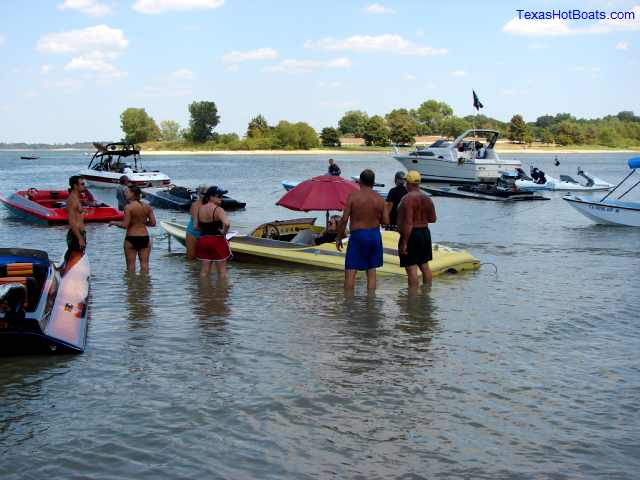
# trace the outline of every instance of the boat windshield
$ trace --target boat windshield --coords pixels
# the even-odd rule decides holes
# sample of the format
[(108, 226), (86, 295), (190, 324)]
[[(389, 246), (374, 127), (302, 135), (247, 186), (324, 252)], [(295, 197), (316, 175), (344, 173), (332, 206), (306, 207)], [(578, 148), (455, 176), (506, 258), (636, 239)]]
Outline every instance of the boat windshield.
[(447, 141), (442, 139), (439, 139), (433, 143), (428, 147), (431, 148), (446, 148), (450, 146), (450, 142)]

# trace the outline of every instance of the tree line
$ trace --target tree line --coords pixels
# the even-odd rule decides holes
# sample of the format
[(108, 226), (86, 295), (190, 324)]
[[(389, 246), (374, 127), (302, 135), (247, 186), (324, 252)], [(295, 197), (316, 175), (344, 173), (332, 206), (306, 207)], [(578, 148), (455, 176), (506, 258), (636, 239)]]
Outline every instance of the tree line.
[(196, 101), (187, 106), (190, 116), (189, 125), (184, 129), (174, 120), (164, 120), (158, 125), (147, 113), (144, 108), (129, 108), (121, 113), (121, 126), (124, 133), (124, 141), (135, 143), (158, 141), (167, 143), (166, 147), (174, 148), (184, 144), (212, 148), (237, 150), (274, 149), (308, 149), (320, 146), (331, 147), (341, 147), (341, 138), (348, 137), (362, 138), (367, 146), (413, 145), (417, 136), (432, 135), (454, 138), (470, 128), (494, 129), (513, 142), (527, 144), (533, 143), (565, 145), (599, 145), (611, 147), (627, 147), (640, 145), (640, 118), (630, 111), (625, 111), (595, 119), (579, 119), (568, 113), (540, 116), (534, 121), (528, 122), (519, 114), (514, 115), (508, 123), (481, 114), (462, 117), (455, 116), (453, 110), (447, 103), (431, 99), (424, 102), (415, 109), (395, 109), (385, 115), (368, 115), (365, 111), (355, 110), (346, 112), (339, 120), (337, 127), (324, 127), (319, 135), (309, 124), (302, 122), (293, 123), (283, 120), (272, 126), (261, 113), (251, 119), (242, 138), (236, 133), (221, 134), (213, 131), (221, 120), (215, 101)]

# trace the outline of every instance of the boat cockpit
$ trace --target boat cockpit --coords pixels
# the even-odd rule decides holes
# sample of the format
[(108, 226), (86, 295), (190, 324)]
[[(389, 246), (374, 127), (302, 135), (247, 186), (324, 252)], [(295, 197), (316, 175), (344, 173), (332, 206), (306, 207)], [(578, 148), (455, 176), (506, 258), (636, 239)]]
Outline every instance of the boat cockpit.
[[(126, 174), (141, 171), (142, 165), (139, 157), (140, 151), (132, 144), (120, 142), (104, 145), (96, 143), (94, 145), (97, 151), (92, 158), (88, 168), (93, 170), (100, 171)], [(124, 160), (130, 157), (133, 157), (133, 167)]]

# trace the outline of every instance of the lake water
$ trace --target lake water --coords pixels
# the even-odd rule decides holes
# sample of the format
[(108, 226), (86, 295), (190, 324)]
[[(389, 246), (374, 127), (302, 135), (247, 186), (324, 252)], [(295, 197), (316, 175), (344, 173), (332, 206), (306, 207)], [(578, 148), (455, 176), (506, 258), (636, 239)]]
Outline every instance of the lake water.
[[(341, 272), (273, 264), (230, 263), (228, 285), (198, 280), (198, 265), (187, 264), (180, 246), (169, 252), (163, 230), (155, 228), (150, 278), (125, 275), (122, 249), (123, 231), (103, 225), (88, 225), (88, 250), (92, 266), (92, 295), (87, 351), (81, 355), (0, 358), (0, 476), (3, 480), (52, 478), (135, 479), (428, 478), (583, 478), (632, 479), (640, 472), (640, 298), (640, 229), (595, 226), (552, 193), (552, 201), (508, 204), (436, 197), (438, 223), (432, 227), (433, 241), (468, 250), (486, 264), (479, 271), (437, 278), (431, 291), (408, 292), (403, 278), (381, 278), (376, 294), (368, 294), (361, 281), (353, 296), (343, 294)], [(299, 216), (274, 205), (283, 192), (281, 180), (299, 180), (326, 171), (325, 156), (147, 156), (145, 167), (161, 169), (179, 184), (219, 183), (248, 205), (246, 211), (229, 214), (234, 229), (245, 230), (263, 221)], [(21, 161), (18, 152), (0, 152), (0, 194), (27, 187), (63, 187), (67, 179), (91, 158), (76, 152), (38, 152), (39, 161)], [(627, 173), (626, 154), (560, 155), (561, 167), (553, 167), (553, 155), (518, 155), (527, 166), (531, 161), (551, 174), (574, 174), (578, 166), (614, 184)], [(40, 227), (13, 218), (3, 209), (0, 213), (0, 245), (46, 249), (55, 259), (63, 255), (65, 227)], [(380, 181), (390, 183), (400, 164), (383, 155), (336, 156), (345, 177), (373, 167)], [(159, 218), (186, 221), (184, 214), (155, 210)]]

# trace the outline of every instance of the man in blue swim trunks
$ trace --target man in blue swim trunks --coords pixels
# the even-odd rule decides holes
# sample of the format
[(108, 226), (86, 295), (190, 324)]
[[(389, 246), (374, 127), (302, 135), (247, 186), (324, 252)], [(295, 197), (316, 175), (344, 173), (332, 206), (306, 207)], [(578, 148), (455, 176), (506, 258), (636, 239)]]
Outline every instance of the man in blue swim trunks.
[(357, 271), (367, 271), (367, 287), (372, 290), (376, 288), (376, 269), (383, 265), (383, 249), (380, 228), (381, 224), (387, 224), (389, 220), (385, 210), (384, 199), (377, 193), (372, 190), (376, 179), (373, 170), (367, 169), (360, 174), (360, 190), (350, 194), (341, 219), (338, 225), (336, 245), (339, 252), (342, 248), (342, 238), (344, 238), (347, 224), (350, 220), (350, 234), (345, 261), (345, 289), (350, 290), (354, 288)]

